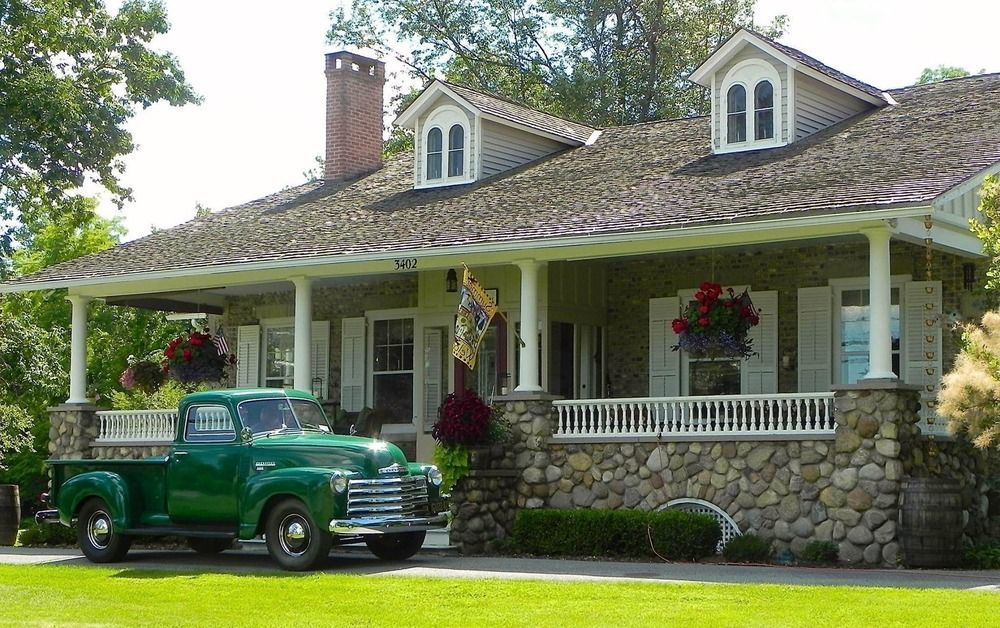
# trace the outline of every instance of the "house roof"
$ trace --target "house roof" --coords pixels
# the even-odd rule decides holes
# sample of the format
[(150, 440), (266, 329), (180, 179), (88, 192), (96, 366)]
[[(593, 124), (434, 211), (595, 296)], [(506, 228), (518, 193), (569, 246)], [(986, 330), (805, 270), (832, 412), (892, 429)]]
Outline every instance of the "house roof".
[(840, 82), (855, 88), (879, 99), (883, 99), (883, 90), (850, 76), (825, 64), (811, 56), (797, 49), (778, 42), (753, 31), (750, 31), (778, 50), (802, 64)]
[(319, 257), (331, 260), (364, 254), (427, 251), (454, 246), (524, 243), (525, 248), (541, 240), (644, 232), (821, 214), (863, 212), (872, 209), (927, 205), (939, 195), (1000, 161), (1000, 73), (892, 90), (896, 104), (869, 111), (782, 148), (713, 156), (709, 146), (709, 118), (702, 117), (609, 128), (591, 145), (572, 148), (477, 183), (427, 190), (413, 190), (412, 154), (396, 155), (379, 172), (342, 184), (309, 183), (164, 230), (96, 254), (62, 263), (14, 281), (0, 289), (27, 289), (43, 281), (48, 288), (76, 280), (95, 283), (136, 274), (211, 268), (219, 271), (249, 262), (293, 263)]

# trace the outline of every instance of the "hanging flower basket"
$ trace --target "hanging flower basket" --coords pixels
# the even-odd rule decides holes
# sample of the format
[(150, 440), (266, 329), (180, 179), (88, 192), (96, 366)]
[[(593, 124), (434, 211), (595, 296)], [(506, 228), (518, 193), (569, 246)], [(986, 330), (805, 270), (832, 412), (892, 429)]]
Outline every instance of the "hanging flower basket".
[(137, 358), (133, 355), (128, 356), (128, 366), (119, 378), (119, 382), (124, 390), (129, 390), (137, 389), (147, 394), (151, 394), (160, 388), (167, 377), (162, 367), (163, 359), (163, 352), (156, 351), (143, 358)]
[(695, 301), (685, 309), (682, 317), (672, 320), (672, 329), (679, 336), (677, 345), (672, 346), (674, 351), (681, 350), (687, 351), (692, 358), (734, 358), (749, 359), (753, 354), (752, 339), (748, 337), (749, 329), (759, 324), (759, 312), (754, 306), (747, 290), (737, 295), (732, 288), (723, 289), (719, 283), (703, 282), (695, 295)]
[(163, 369), (168, 376), (183, 384), (192, 384), (218, 382), (226, 377), (228, 367), (236, 363), (236, 356), (221, 352), (217, 347), (211, 334), (206, 331), (192, 331), (185, 335), (178, 336), (169, 343), (164, 351)]

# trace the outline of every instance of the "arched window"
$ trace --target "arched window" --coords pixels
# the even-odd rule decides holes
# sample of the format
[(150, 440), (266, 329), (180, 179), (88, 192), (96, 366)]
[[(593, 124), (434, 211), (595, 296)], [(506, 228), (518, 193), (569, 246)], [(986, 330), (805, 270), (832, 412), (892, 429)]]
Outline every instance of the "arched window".
[(426, 177), (428, 180), (435, 179), (440, 179), (442, 176), (442, 153), (443, 143), (442, 132), (440, 128), (434, 127), (428, 132), (427, 137)]
[(756, 86), (754, 91), (755, 131), (755, 140), (770, 139), (774, 138), (774, 118), (773, 87), (769, 80), (761, 80)]
[(746, 119), (746, 90), (741, 84), (735, 84), (728, 89), (727, 98), (727, 143), (734, 143), (746, 141), (747, 120)]
[(464, 128), (459, 124), (455, 124), (450, 128), (449, 135), (448, 168), (448, 177), (458, 177), (464, 175)]

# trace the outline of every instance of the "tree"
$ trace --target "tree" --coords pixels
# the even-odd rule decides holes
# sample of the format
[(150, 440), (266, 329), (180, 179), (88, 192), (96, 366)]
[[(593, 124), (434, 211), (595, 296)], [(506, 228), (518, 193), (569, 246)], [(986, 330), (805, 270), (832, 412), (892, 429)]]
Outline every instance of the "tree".
[[(753, 26), (754, 0), (543, 0), (536, 2), (501, 0), (353, 0), (350, 19), (342, 11), (334, 12), (328, 38), (331, 43), (375, 49), (380, 56), (393, 56), (409, 65), (414, 76), (425, 79), (438, 76), (508, 97), (538, 109), (598, 126), (624, 124), (705, 113), (709, 105), (703, 89), (688, 82), (686, 76), (740, 26)], [(761, 30), (769, 36), (779, 36), (786, 22), (783, 16)], [(397, 41), (411, 50), (407, 55), (393, 50)]]
[(940, 65), (935, 68), (925, 68), (915, 83), (919, 85), (937, 82), (949, 79), (965, 77), (970, 75), (970, 72), (960, 67)]
[[(198, 102), (174, 56), (149, 48), (152, 38), (169, 30), (163, 3), (157, 0), (126, 0), (116, 14), (108, 12), (102, 0), (0, 0), (0, 220), (6, 224), (19, 221), (22, 215), (44, 207), (52, 218), (66, 217), (75, 224), (88, 210), (87, 199), (72, 193), (89, 179), (106, 188), (120, 205), (131, 193), (118, 182), (123, 166), (121, 158), (134, 150), (133, 140), (125, 125), (138, 109), (163, 101), (176, 106)], [(0, 256), (8, 256), (19, 233), (13, 226), (6, 226), (0, 234)]]

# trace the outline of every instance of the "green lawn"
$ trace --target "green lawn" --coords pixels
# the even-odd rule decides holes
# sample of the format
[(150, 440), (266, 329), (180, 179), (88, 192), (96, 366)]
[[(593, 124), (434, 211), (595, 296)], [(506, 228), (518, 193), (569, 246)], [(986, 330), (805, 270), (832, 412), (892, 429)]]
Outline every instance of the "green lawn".
[(504, 626), (613, 626), (617, 628), (664, 625), (715, 626), (993, 626), (1000, 608), (1000, 595), (988, 592), (788, 586), (615, 583), (556, 583), (533, 581), (461, 580), (319, 574), (307, 575), (251, 575), (172, 572), (74, 566), (0, 566), (0, 624), (136, 626), (206, 625), (317, 626)]

